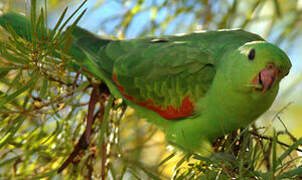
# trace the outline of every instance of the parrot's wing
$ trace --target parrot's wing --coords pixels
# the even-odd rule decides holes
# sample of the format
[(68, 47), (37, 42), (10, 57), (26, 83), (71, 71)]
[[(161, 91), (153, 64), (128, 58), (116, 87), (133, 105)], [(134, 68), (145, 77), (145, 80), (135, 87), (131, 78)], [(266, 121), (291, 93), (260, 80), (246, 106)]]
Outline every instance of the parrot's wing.
[[(106, 51), (109, 55), (111, 51), (116, 52), (116, 48), (121, 48), (123, 53), (117, 57), (116, 53), (111, 56), (116, 59), (114, 62), (114, 67), (112, 75), (115, 83), (122, 95), (127, 99), (138, 105), (143, 106), (157, 113), (161, 116), (167, 119), (180, 119), (186, 117), (195, 115), (194, 107), (196, 107), (196, 101), (203, 97), (207, 92), (211, 84), (216, 72), (211, 52), (207, 51), (205, 47), (200, 47), (196, 41), (179, 41), (174, 37), (163, 39), (152, 39), (152, 38), (140, 40), (121, 41), (110, 45)], [(111, 50), (111, 47), (115, 49)]]

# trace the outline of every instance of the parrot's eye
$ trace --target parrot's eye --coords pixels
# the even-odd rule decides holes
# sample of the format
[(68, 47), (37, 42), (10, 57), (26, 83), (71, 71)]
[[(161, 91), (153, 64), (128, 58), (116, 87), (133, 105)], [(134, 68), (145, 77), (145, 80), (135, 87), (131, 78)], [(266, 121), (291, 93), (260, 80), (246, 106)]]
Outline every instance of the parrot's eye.
[(254, 60), (255, 56), (255, 49), (251, 49), (248, 55), (249, 60)]

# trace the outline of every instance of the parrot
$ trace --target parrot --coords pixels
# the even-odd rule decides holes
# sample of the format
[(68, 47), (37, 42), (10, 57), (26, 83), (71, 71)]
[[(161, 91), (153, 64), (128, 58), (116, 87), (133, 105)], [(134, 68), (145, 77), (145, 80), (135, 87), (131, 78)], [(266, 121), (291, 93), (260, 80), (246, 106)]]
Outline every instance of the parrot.
[[(227, 29), (200, 31), (179, 35), (169, 35), (121, 40), (103, 38), (76, 25), (71, 34), (72, 43), (71, 48), (75, 63), (81, 66), (98, 79), (102, 80), (108, 87), (112, 95), (117, 98), (122, 98), (126, 104), (133, 108), (138, 117), (146, 118), (149, 122), (154, 124), (164, 132), (168, 142), (186, 151), (197, 152), (204, 150), (206, 145), (216, 138), (241, 128), (245, 128), (270, 108), (277, 95), (280, 81), (288, 74), (291, 68), (291, 62), (286, 53), (274, 44), (268, 42), (259, 35), (240, 29)], [(18, 34), (24, 35), (26, 24), (23, 16), (8, 12), (0, 17), (0, 25), (5, 28), (6, 23), (12, 26)]]

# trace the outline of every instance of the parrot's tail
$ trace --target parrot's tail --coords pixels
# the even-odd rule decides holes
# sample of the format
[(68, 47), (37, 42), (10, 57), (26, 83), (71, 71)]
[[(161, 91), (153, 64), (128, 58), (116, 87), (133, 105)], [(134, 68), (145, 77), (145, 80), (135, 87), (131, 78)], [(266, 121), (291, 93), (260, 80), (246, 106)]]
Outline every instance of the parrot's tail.
[[(102, 51), (112, 40), (100, 38), (89, 32), (79, 27), (74, 27), (71, 32), (71, 46), (69, 51), (69, 55), (73, 57), (74, 61), (67, 62), (66, 67), (73, 71), (78, 71), (82, 65), (85, 69), (96, 77), (104, 81), (114, 95), (119, 97), (120, 95), (117, 89), (116, 89), (112, 80), (113, 63), (111, 59), (106, 57)], [(12, 30), (19, 36), (29, 42), (32, 42), (31, 24), (28, 18), (24, 16), (14, 12), (9, 12), (0, 16), (0, 26), (8, 31)], [(39, 31), (33, 35), (37, 36), (35, 38), (39, 39), (43, 37), (47, 37), (46, 31), (38, 30)], [(54, 51), (54, 57), (60, 58), (61, 54)], [(49, 30), (50, 33), (53, 30)], [(63, 37), (63, 34), (59, 35)]]
[(13, 30), (14, 30), (16, 34), (25, 39), (28, 41), (31, 41), (30, 22), (28, 19), (21, 15), (17, 13), (11, 12), (9, 12), (0, 16), (0, 27), (1, 25), (4, 29), (8, 30), (10, 26)]

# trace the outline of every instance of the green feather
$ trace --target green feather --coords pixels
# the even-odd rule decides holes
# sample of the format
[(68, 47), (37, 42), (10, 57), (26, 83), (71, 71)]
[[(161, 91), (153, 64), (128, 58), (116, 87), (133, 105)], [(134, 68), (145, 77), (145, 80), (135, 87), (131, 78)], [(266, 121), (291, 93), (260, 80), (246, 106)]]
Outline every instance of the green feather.
[(30, 21), (23, 16), (19, 14), (12, 12), (8, 12), (7, 14), (3, 14), (0, 19), (0, 24), (3, 28), (7, 30), (8, 28), (7, 24), (8, 25), (11, 26), (14, 31), (20, 36), (29, 41), (31, 41), (30, 23)]
[[(159, 126), (165, 132), (168, 141), (186, 150), (201, 152), (208, 146), (208, 142), (216, 138), (239, 128), (245, 127), (267, 110), (273, 102), (279, 89), (279, 83), (291, 68), (290, 60), (284, 52), (276, 46), (267, 42), (258, 35), (240, 29), (198, 32), (180, 36), (174, 36), (152, 37), (128, 40), (110, 40), (98, 37), (87, 31), (77, 27), (72, 33), (73, 41), (71, 53), (76, 61), (83, 66), (91, 73), (106, 83), (113, 95), (124, 98), (127, 103), (135, 109), (138, 116), (146, 118), (151, 122)], [(29, 26), (24, 17), (9, 13), (0, 17), (0, 25), (10, 24), (19, 34), (24, 34), (25, 38), (30, 39), (26, 30), (22, 31), (22, 26)], [(166, 118), (157, 111), (173, 108), (179, 111), (186, 96), (193, 103), (194, 108), (190, 115), (181, 116), (177, 118)], [(20, 22), (21, 26), (12, 21), (15, 17)], [(117, 82), (112, 78), (116, 74)], [(253, 56), (248, 54), (253, 51)], [(188, 104), (184, 108), (190, 108)]]
[[(290, 61), (284, 52), (277, 47), (267, 42), (257, 35), (239, 29), (235, 30), (209, 31), (200, 33), (194, 33), (182, 36), (167, 36), (159, 38), (146, 38), (111, 42), (98, 53), (108, 58), (113, 64), (113, 69), (106, 69), (117, 75), (118, 85), (124, 88), (124, 95), (131, 96), (134, 101), (126, 97), (125, 101), (134, 108), (140, 117), (146, 117), (165, 131), (168, 141), (186, 149), (200, 152), (206, 141), (211, 141), (215, 138), (234, 130), (246, 126), (258, 117), (270, 107), (278, 91), (278, 84), (291, 67)], [(136, 103), (147, 102), (151, 99), (157, 107), (164, 109), (171, 105), (177, 109), (181, 106), (182, 100), (187, 94), (194, 103), (194, 113), (177, 120), (166, 119), (155, 111), (141, 106)], [(252, 80), (270, 63), (274, 63), (282, 72), (279, 78), (270, 90), (264, 94), (254, 89), (261, 85), (252, 85)], [(253, 47), (256, 51), (256, 58), (252, 61), (248, 59), (248, 53)], [(100, 58), (95, 61), (106, 61)]]

